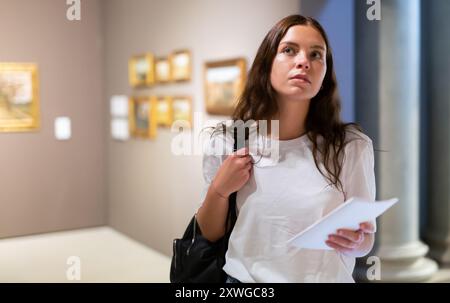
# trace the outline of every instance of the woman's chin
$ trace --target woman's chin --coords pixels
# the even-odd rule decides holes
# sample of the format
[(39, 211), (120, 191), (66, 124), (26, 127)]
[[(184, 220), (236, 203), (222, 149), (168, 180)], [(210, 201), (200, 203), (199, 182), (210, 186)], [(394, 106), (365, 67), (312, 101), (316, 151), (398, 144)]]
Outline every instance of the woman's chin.
[(311, 99), (314, 95), (310, 90), (307, 90), (299, 88), (297, 89), (295, 89), (291, 90), (290, 95), (289, 93), (286, 97), (290, 99), (301, 100)]

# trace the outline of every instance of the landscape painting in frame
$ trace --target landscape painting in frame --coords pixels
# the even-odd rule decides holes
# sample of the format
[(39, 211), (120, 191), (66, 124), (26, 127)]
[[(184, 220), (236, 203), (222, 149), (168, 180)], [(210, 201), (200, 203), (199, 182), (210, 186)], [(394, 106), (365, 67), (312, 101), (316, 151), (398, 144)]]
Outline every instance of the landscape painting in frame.
[(163, 96), (159, 96), (161, 97), (157, 97), (157, 115), (158, 125), (161, 126), (170, 127), (172, 123), (173, 119), (172, 103), (172, 99), (171, 97)]
[(191, 52), (188, 50), (181, 50), (175, 51), (169, 56), (170, 65), (171, 69), (171, 80), (176, 81), (189, 81), (191, 78), (191, 71), (192, 67), (191, 58)]
[(155, 60), (155, 82), (160, 83), (166, 83), (171, 81), (171, 70), (170, 63), (169, 59), (164, 57), (165, 58), (159, 58)]
[(134, 98), (130, 98), (130, 132), (133, 137), (138, 138), (149, 138), (151, 139), (156, 137), (156, 129), (157, 125), (156, 116), (156, 98), (152, 97), (136, 97)]
[(129, 82), (132, 87), (141, 87), (150, 86), (154, 84), (155, 80), (155, 70), (154, 63), (155, 65), (154, 56), (152, 53), (146, 53), (146, 54), (134, 56), (129, 60)]
[(187, 121), (191, 126), (192, 122), (192, 101), (191, 97), (187, 96), (174, 96), (172, 100), (173, 118), (174, 121), (180, 120)]
[(32, 63), (0, 63), (0, 132), (14, 132), (33, 131), (38, 129), (39, 125), (39, 101), (38, 72), (37, 65)]
[(214, 62), (209, 62), (205, 64), (205, 71), (204, 79), (206, 111), (210, 114), (229, 116), (233, 113), (235, 106), (244, 86), (246, 77), (246, 66), (245, 59), (241, 58)]

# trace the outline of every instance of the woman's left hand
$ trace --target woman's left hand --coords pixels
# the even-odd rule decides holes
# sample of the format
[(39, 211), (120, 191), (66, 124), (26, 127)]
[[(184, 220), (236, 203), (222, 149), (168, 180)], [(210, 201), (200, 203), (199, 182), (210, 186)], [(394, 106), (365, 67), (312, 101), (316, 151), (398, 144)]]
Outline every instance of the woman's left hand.
[(365, 222), (360, 224), (360, 229), (356, 230), (350, 230), (342, 229), (338, 230), (336, 234), (332, 234), (328, 236), (328, 240), (326, 242), (327, 245), (344, 254), (353, 254), (358, 252), (364, 250), (366, 245), (365, 241), (367, 237), (375, 232), (374, 226), (369, 222)]

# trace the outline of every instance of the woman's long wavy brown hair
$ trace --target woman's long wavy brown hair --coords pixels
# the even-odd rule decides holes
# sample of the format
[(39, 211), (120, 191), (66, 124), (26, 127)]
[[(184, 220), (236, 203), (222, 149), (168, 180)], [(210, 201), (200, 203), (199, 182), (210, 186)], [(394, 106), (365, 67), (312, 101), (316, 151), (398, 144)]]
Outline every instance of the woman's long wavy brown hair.
[[(270, 82), (271, 69), (280, 42), (290, 27), (297, 25), (311, 26), (320, 32), (326, 44), (326, 60), (327, 70), (320, 90), (316, 96), (311, 99), (310, 105), (305, 124), (307, 135), (313, 144), (313, 155), (316, 166), (322, 175), (338, 189), (344, 191), (339, 177), (342, 169), (344, 154), (344, 148), (346, 144), (346, 130), (361, 131), (361, 127), (355, 123), (343, 123), (340, 117), (341, 106), (337, 90), (337, 84), (334, 70), (332, 53), (327, 36), (323, 28), (315, 19), (298, 15), (290, 15), (281, 20), (268, 32), (258, 50), (256, 56), (249, 72), (247, 81), (236, 108), (232, 116), (233, 120), (254, 121), (264, 120), (269, 121), (277, 112), (277, 94)], [(321, 169), (319, 163), (323, 164), (325, 171)]]

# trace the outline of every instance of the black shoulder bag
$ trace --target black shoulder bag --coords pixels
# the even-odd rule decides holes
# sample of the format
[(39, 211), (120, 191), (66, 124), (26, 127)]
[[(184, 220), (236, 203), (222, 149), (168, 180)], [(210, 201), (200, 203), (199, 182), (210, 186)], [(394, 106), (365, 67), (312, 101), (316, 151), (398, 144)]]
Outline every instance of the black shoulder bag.
[[(190, 222), (181, 239), (175, 239), (173, 242), (173, 254), (171, 263), (170, 280), (173, 283), (222, 283), (226, 281), (227, 275), (222, 269), (225, 264), (225, 254), (228, 248), (228, 241), (237, 218), (236, 211), (236, 191), (229, 196), (229, 207), (226, 222), (226, 234), (220, 239), (215, 242), (211, 242), (202, 236), (201, 232), (194, 215)], [(234, 137), (234, 152), (237, 148), (237, 132), (235, 128)]]

